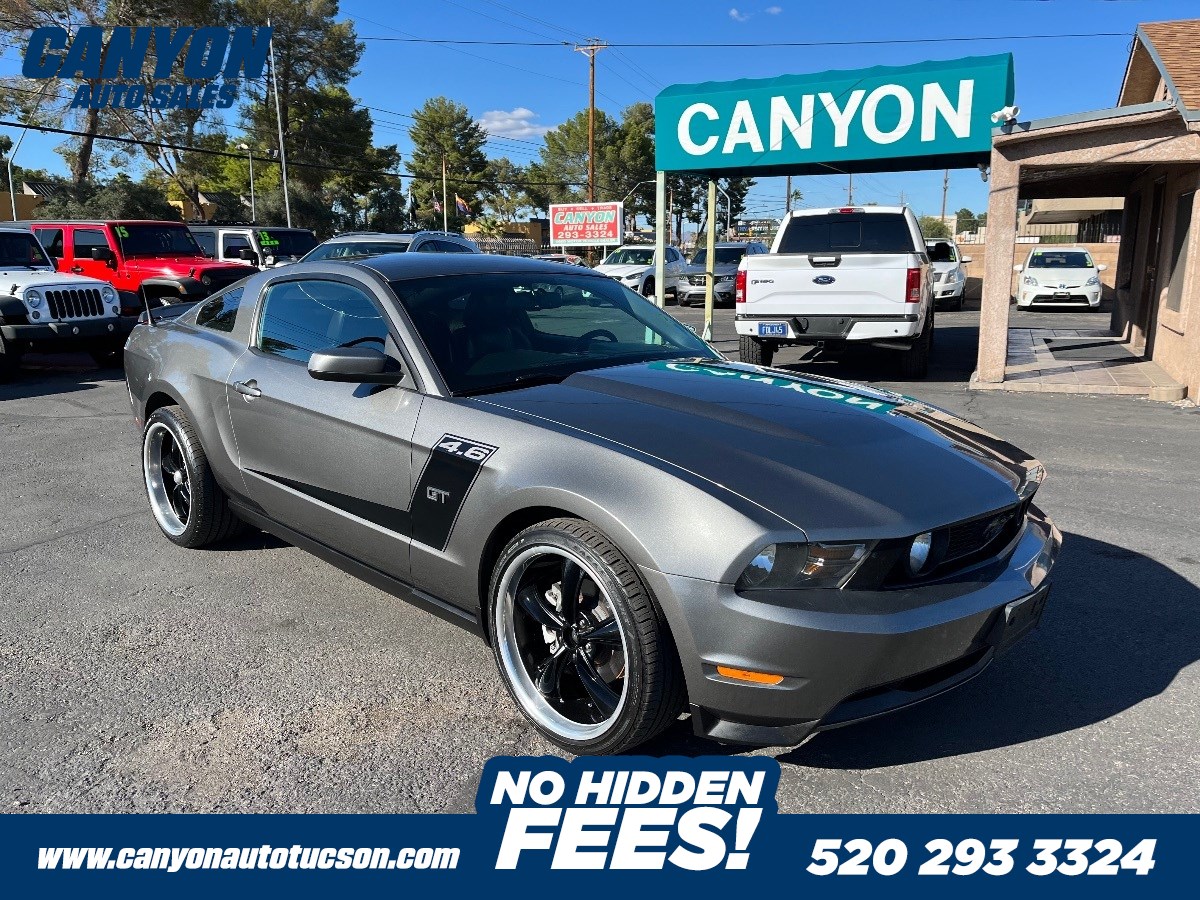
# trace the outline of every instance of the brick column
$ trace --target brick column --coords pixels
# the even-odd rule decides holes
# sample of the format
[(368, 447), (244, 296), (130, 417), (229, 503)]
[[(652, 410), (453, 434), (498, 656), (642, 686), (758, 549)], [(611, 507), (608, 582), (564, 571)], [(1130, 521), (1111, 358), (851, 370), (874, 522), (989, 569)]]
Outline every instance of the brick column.
[(986, 383), (1001, 383), (1004, 379), (1007, 345), (1011, 289), (1017, 228), (1017, 206), (1020, 171), (1020, 164), (1006, 158), (994, 146), (991, 156), (990, 188), (985, 251), (986, 266), (982, 288), (977, 369), (973, 379)]

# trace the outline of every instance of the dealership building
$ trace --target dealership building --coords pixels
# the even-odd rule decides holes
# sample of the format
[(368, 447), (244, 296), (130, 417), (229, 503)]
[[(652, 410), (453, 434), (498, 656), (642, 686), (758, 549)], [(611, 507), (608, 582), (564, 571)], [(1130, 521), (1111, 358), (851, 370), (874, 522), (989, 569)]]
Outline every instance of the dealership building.
[(1081, 392), (1134, 393), (1138, 365), (1151, 371), (1149, 394), (1159, 399), (1200, 398), (1200, 123), (1200, 19), (1144, 24), (1138, 28), (1116, 105), (1109, 109), (1035, 121), (1013, 123), (996, 129), (991, 157), (986, 266), (983, 287), (976, 386), (1008, 388), (1036, 384), (1041, 349), (1035, 359), (1011, 306), (1012, 266), (1025, 261), (1015, 257), (1019, 200), (1123, 197), (1124, 211), (1113, 280), (1114, 294), (1110, 339), (1115, 351), (1109, 358), (1059, 371), (1053, 380), (1063, 387), (1073, 378)]

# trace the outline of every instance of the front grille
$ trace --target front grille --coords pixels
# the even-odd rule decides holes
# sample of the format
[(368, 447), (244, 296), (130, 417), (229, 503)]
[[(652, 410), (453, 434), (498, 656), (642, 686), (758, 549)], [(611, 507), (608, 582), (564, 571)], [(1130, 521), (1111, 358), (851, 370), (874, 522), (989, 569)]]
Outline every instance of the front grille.
[(233, 283), (246, 277), (256, 271), (248, 268), (213, 270), (203, 274), (209, 278), (209, 284), (205, 287), (209, 294), (217, 293)]
[(689, 275), (688, 280), (691, 285), (700, 286), (706, 286), (706, 275)]
[(1047, 302), (1060, 304), (1063, 303), (1073, 303), (1090, 304), (1089, 298), (1085, 295), (1071, 294), (1065, 297), (1052, 294), (1038, 294), (1033, 297), (1031, 302)]
[(933, 279), (935, 283), (939, 282), (942, 280), (945, 273), (941, 272), (935, 271), (933, 275)]
[(51, 319), (61, 320), (85, 318), (102, 316), (105, 312), (99, 289), (48, 290), (45, 294)]
[(947, 540), (942, 565), (953, 564), (967, 557), (987, 557), (989, 548), (1004, 546), (1015, 535), (1021, 520), (1019, 507), (1014, 507), (997, 513), (950, 526), (947, 530)]

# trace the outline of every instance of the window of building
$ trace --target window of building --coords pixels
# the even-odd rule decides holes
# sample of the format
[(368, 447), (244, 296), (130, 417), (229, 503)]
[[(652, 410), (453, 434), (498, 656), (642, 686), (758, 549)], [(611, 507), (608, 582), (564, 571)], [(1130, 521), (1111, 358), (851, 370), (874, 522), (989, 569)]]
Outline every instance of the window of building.
[(1174, 232), (1173, 236), (1166, 303), (1167, 309), (1177, 312), (1181, 310), (1184, 285), (1187, 275), (1187, 251), (1196, 193), (1192, 191), (1181, 195), (1177, 201)]

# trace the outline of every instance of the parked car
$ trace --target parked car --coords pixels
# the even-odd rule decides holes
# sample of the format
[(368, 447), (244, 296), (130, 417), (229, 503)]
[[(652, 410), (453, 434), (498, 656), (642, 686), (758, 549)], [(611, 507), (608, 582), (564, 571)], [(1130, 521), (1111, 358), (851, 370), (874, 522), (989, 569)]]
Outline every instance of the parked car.
[(261, 268), (279, 267), (297, 261), (319, 244), (312, 230), (302, 228), (266, 227), (249, 223), (209, 223), (205, 224), (190, 224), (189, 228), (206, 255), (213, 258), (246, 262)]
[(571, 265), (587, 267), (587, 262), (581, 257), (576, 254), (541, 254), (531, 257), (531, 259), (555, 262)]
[(31, 232), (23, 227), (0, 225), (0, 381), (6, 380), (15, 373), (25, 352), (88, 351), (99, 364), (119, 362), (118, 354), (133, 326), (134, 317), (121, 317), (120, 300), (112, 286), (100, 280), (80, 275), (58, 273), (49, 257)]
[(739, 337), (740, 360), (769, 366), (776, 348), (795, 344), (837, 349), (853, 344), (895, 351), (904, 377), (921, 378), (927, 373), (934, 332), (933, 278), (918, 220), (908, 207), (848, 207), (792, 211), (785, 217), (769, 254), (743, 257), (735, 280), (735, 327)]
[(1066, 306), (1098, 308), (1102, 297), (1100, 274), (1108, 268), (1105, 264), (1096, 264), (1087, 248), (1075, 246), (1059, 247), (1036, 247), (1031, 251), (1025, 263), (1014, 267), (1021, 276), (1018, 289), (1017, 308), (1023, 310), (1045, 306), (1057, 307)]
[(954, 304), (956, 310), (963, 309), (967, 276), (965, 265), (972, 261), (972, 257), (962, 255), (957, 245), (950, 239), (926, 239), (926, 246), (933, 272), (935, 302), (947, 301)]
[(412, 252), (459, 253), (480, 253), (478, 246), (471, 240), (455, 233), (436, 231), (418, 231), (395, 233), (369, 232), (356, 232), (337, 235), (314, 248), (304, 257), (303, 261), (362, 259), (390, 253)]
[[(126, 347), (126, 369), (150, 510), (164, 536), (182, 547), (207, 547), (250, 523), (485, 638), (516, 706), (545, 737), (573, 753), (622, 752), (650, 740), (688, 708), (697, 733), (724, 742), (789, 746), (813, 733), (916, 703), (968, 681), (1039, 623), (1061, 537), (1033, 501), (1045, 469), (1027, 454), (956, 417), (909, 398), (861, 386), (729, 362), (667, 313), (600, 273), (514, 257), (404, 253), (347, 263), (323, 261), (264, 271), (172, 320), (138, 325)], [(541, 305), (538, 293), (564, 295), (562, 304)]]
[(143, 297), (157, 303), (179, 302), (199, 300), (255, 272), (256, 268), (244, 264), (213, 260), (205, 255), (186, 225), (180, 222), (144, 220), (39, 221), (27, 223), (60, 271), (86, 275), (109, 283), (119, 293), (123, 314), (136, 315), (142, 306)]
[[(767, 253), (768, 249), (765, 244), (755, 241), (745, 242), (721, 242), (716, 244), (713, 271), (715, 277), (714, 292), (714, 306), (734, 305), (734, 282), (738, 265), (744, 256)], [(690, 263), (685, 269), (681, 292), (678, 299), (679, 305), (687, 307), (694, 302), (703, 305), (706, 297), (707, 247), (695, 252)]]
[[(619, 281), (624, 285), (647, 297), (655, 295), (655, 258), (653, 246), (637, 245), (623, 245), (610, 253), (594, 269)], [(683, 287), (686, 263), (682, 253), (675, 247), (667, 246), (665, 254), (665, 294), (676, 299)]]

